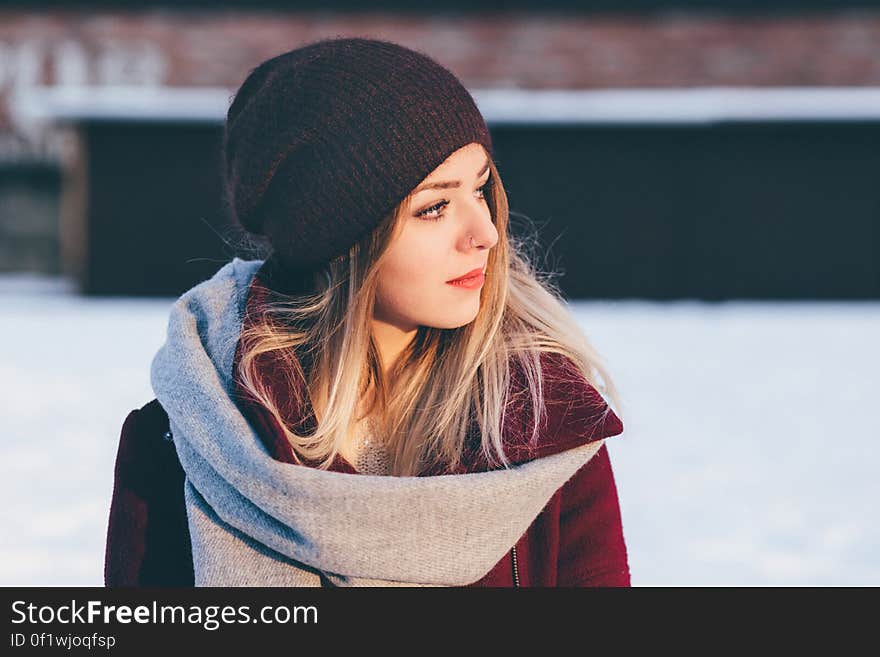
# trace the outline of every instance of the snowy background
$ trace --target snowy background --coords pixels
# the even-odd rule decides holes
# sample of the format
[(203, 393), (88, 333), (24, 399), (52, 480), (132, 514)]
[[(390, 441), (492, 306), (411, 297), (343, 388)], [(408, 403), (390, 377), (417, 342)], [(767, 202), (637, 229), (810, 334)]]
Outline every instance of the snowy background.
[[(607, 441), (618, 486), (634, 586), (671, 585), (880, 585), (880, 532), (876, 508), (880, 500), (880, 422), (875, 405), (880, 367), (880, 303), (628, 302), (573, 302), (573, 309), (587, 335), (601, 352), (623, 396), (624, 433)], [(116, 449), (124, 416), (152, 399), (148, 365), (164, 337), (166, 316), (173, 300), (83, 299), (74, 294), (66, 281), (27, 275), (0, 275), (0, 396), (3, 406), (0, 422), (0, 492), (5, 503), (0, 508), (0, 585), (102, 585), (103, 559)]]

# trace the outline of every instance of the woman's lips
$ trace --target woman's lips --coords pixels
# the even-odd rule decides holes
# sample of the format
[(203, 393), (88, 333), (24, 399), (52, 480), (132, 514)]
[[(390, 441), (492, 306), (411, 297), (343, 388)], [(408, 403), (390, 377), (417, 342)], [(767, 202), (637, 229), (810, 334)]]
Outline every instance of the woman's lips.
[(451, 286), (468, 289), (478, 289), (484, 284), (484, 276), (482, 272), (480, 272), (475, 275), (446, 282)]

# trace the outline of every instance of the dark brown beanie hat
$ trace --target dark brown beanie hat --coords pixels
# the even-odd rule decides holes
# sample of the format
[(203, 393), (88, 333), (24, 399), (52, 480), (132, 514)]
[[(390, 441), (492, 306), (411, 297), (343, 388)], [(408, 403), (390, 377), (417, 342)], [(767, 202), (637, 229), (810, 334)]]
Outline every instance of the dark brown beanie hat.
[(226, 196), (235, 219), (250, 233), (268, 236), (275, 257), (286, 269), (303, 270), (320, 267), (347, 250), (374, 229), (414, 187), (456, 150), (472, 142), (481, 143), (492, 156), (490, 132), (471, 95), (451, 72), (427, 56), (391, 42), (364, 38), (337, 38), (318, 41), (274, 57), (257, 66), (243, 82), (228, 110), (224, 136)]

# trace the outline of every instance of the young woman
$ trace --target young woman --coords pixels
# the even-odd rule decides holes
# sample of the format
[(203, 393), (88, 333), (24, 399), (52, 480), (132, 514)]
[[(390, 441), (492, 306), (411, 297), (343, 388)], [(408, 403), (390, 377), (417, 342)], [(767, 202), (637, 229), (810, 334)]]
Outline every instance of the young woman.
[(530, 265), (523, 248), (508, 232), (508, 210), (487, 127), (470, 94), (453, 74), (423, 54), (380, 39), (342, 38), (319, 41), (272, 58), (251, 71), (229, 107), (224, 138), (225, 185), (234, 219), (268, 246), (267, 258), (232, 261), (178, 299), (169, 315), (167, 340), (152, 362), (151, 379), (156, 398), (126, 418), (119, 443), (105, 561), (106, 585), (630, 586), (630, 577), (616, 488), (604, 438), (620, 434), (624, 427), (599, 390), (619, 406), (615, 390), (596, 353), (570, 315), (560, 294)]

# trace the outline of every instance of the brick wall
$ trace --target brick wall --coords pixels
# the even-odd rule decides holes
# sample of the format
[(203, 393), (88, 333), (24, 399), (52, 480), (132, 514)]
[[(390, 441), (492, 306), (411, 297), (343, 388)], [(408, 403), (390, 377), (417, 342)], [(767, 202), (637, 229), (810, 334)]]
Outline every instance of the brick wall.
[(29, 12), (0, 10), (0, 132), (12, 129), (5, 101), (11, 93), (36, 85), (106, 85), (115, 84), (236, 86), (252, 67), (267, 57), (317, 38), (340, 35), (363, 35), (391, 39), (433, 55), (460, 76), (468, 86), (480, 87), (573, 88), (720, 85), (880, 85), (880, 11), (847, 11), (803, 15), (734, 16), (672, 13), (640, 17), (549, 15), (521, 12), (504, 15), (433, 16), (300, 14), (152, 10), (144, 13)]

